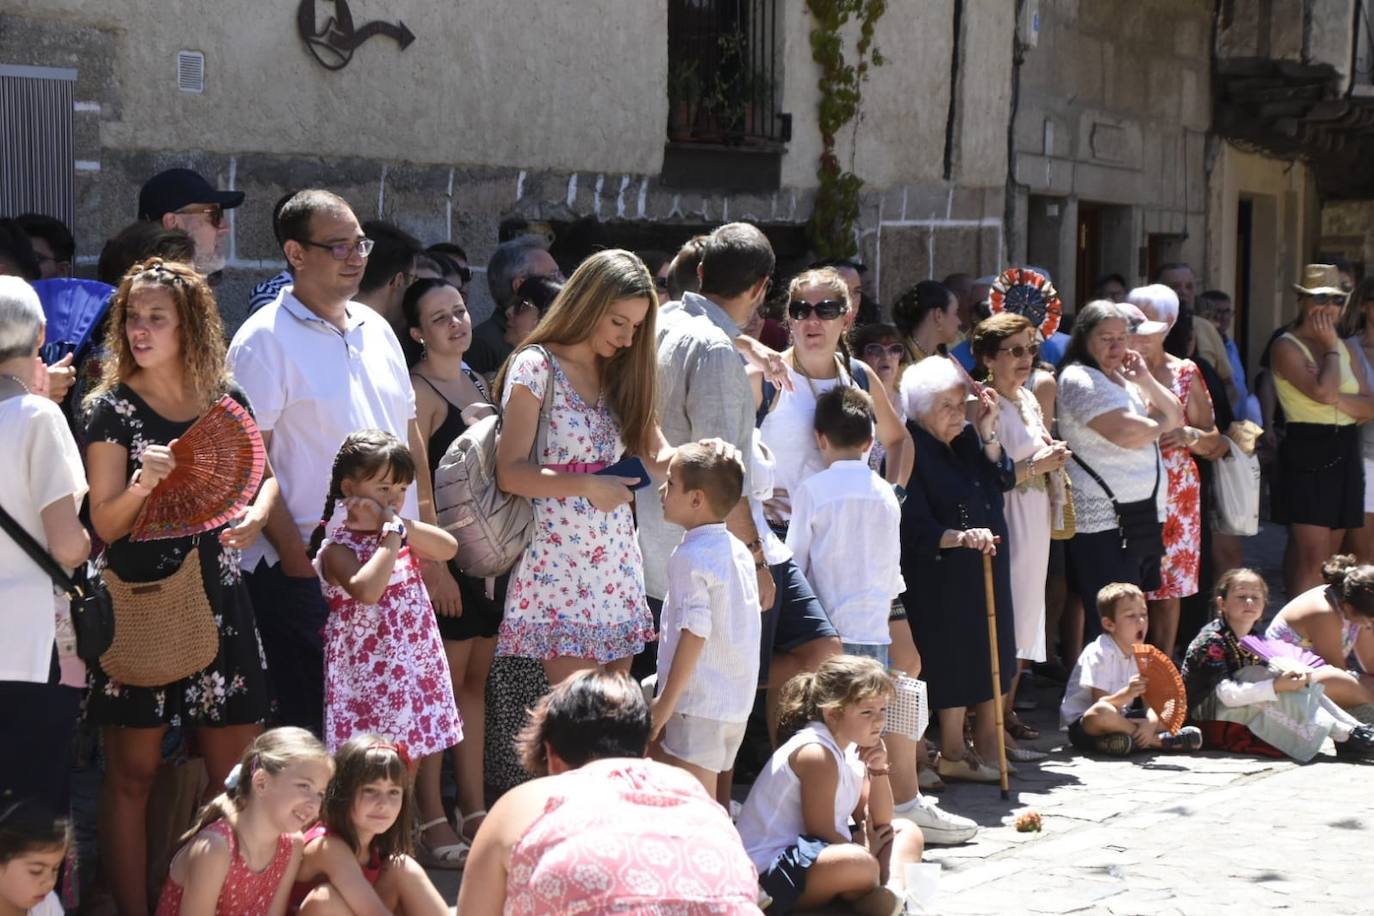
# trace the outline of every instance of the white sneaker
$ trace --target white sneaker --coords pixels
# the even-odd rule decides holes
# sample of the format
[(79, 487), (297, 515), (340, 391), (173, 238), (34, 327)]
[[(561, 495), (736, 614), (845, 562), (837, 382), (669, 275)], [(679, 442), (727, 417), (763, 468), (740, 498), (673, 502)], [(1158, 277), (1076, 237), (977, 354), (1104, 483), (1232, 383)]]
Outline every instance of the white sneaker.
[(926, 845), (956, 845), (969, 841), (978, 833), (979, 827), (973, 820), (947, 812), (939, 807), (935, 798), (924, 795), (918, 795), (909, 802), (894, 806), (894, 813), (909, 818), (921, 828)]

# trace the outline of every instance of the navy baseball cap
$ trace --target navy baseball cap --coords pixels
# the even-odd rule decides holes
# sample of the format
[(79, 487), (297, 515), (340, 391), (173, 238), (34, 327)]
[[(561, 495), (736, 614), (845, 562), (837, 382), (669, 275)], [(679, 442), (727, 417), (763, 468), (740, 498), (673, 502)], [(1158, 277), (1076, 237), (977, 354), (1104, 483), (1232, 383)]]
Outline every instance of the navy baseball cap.
[(164, 171), (150, 178), (141, 188), (138, 202), (139, 218), (143, 220), (157, 220), (167, 213), (176, 211), (193, 204), (214, 203), (225, 209), (235, 208), (243, 202), (245, 195), (242, 191), (221, 191), (216, 189), (200, 174), (190, 169), (177, 168)]

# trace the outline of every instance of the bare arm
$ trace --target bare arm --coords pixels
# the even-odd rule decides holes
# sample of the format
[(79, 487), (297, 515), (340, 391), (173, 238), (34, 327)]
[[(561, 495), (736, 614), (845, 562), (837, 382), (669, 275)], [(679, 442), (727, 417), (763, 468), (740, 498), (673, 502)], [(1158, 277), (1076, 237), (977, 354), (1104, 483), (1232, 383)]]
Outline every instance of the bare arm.
[(418, 506), (420, 520), (430, 525), (438, 525), (433, 498), (433, 482), (428, 472), (429, 462), (427, 447), (427, 438), (422, 434), (417, 419), (411, 419), (407, 425), (408, 446), (415, 464), (420, 471), (416, 476)]
[(1165, 428), (1155, 420), (1121, 408), (1101, 414), (1089, 421), (1086, 425), (1105, 438), (1124, 448), (1131, 449), (1142, 448), (1155, 442), (1165, 432)]
[(91, 442), (87, 448), (87, 468), (91, 523), (97, 534), (105, 543), (113, 543), (128, 534), (150, 491), (126, 477), (127, 451), (124, 446), (108, 442)]
[(457, 902), (457, 911), (466, 916), (497, 916), (503, 912), (506, 898), (507, 866), (511, 850), (533, 821), (542, 812), (548, 796), (548, 777), (525, 783), (510, 790), (496, 801), (475, 836), (464, 871)]
[(41, 519), (48, 550), (59, 565), (69, 568), (79, 566), (89, 557), (91, 543), (89, 536), (78, 517), (76, 500), (67, 495), (55, 500), (41, 510)]
[(1319, 655), (1330, 665), (1344, 671), (1347, 666), (1343, 645), (1343, 621), (1337, 614), (1331, 612), (1311, 615), (1306, 621), (1305, 634), (1312, 644), (1312, 651)]
[(305, 861), (313, 876), (325, 878), (339, 894), (349, 911), (357, 916), (390, 916), (390, 912), (365, 877), (356, 857), (346, 843), (337, 837), (327, 836), (312, 841), (306, 848)]
[(875, 372), (868, 372), (870, 381), (877, 425), (877, 435), (887, 451), (885, 477), (889, 482), (904, 485), (910, 478), (915, 458), (914, 444), (911, 435), (894, 409), (885, 388)]
[(1339, 340), (1317, 356), (1318, 363), (1313, 363), (1292, 340), (1280, 338), (1273, 346), (1271, 356), (1273, 371), (1283, 378), (1305, 396), (1319, 403), (1331, 405), (1337, 405), (1341, 380), (1339, 352), (1336, 347), (1340, 346)]
[(407, 529), (407, 538), (416, 555), (423, 560), (440, 564), (445, 563), (457, 555), (458, 545), (453, 536), (443, 529), (423, 521), (407, 520), (405, 524)]
[(381, 539), (377, 549), (366, 563), (360, 563), (351, 549), (342, 545), (329, 543), (321, 553), (321, 567), (326, 581), (342, 588), (355, 600), (363, 604), (374, 605), (379, 602), (389, 582), (401, 544), (400, 534), (390, 530)]
[(202, 833), (193, 839), (185, 854), (184, 877), (180, 882), (183, 889), (183, 894), (180, 912), (181, 916), (214, 916), (217, 910), (217, 904), (230, 868), (232, 855), (226, 840), (220, 835)]
[[(271, 505), (263, 534), (276, 551), (280, 559), (282, 571), (287, 576), (298, 578), (315, 578), (315, 573), (307, 553), (306, 545), (284, 499), (275, 499)], [(273, 433), (269, 431), (262, 431), (264, 448), (269, 451)]]
[(854, 838), (837, 833), (835, 822), (835, 801), (839, 780), (838, 766), (832, 754), (819, 744), (809, 744), (792, 753), (789, 764), (800, 780), (803, 824), (808, 835), (813, 835), (832, 843), (850, 843)]
[[(1361, 371), (1355, 372), (1359, 385), (1359, 392), (1355, 394), (1338, 394), (1337, 405), (1339, 409), (1358, 420), (1364, 421), (1374, 419), (1374, 395), (1371, 391), (1367, 374)], [(1361, 358), (1362, 354), (1357, 352), (1356, 348), (1360, 344), (1347, 341), (1341, 344), (1348, 348), (1353, 367), (1362, 366)]]
[(659, 735), (667, 721), (673, 714), (682, 694), (691, 681), (704, 648), (705, 638), (685, 629), (680, 632), (679, 640), (672, 658), (669, 676), (652, 705), (652, 728), (651, 741)]

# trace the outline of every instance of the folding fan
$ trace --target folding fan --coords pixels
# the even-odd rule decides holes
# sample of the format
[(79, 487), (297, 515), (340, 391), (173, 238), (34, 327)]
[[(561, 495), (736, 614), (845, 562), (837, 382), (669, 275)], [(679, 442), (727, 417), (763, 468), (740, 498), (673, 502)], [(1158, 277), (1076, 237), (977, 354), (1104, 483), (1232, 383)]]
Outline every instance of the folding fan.
[(1273, 639), (1251, 634), (1240, 639), (1240, 645), (1265, 661), (1271, 663), (1290, 660), (1305, 667), (1315, 669), (1328, 665), (1325, 659), (1305, 648), (1279, 639)]
[(55, 278), (33, 282), (33, 288), (38, 294), (46, 319), (45, 344), (41, 355), (47, 364), (55, 363), (68, 353), (74, 353), (78, 359), (82, 357), (93, 332), (108, 308), (114, 291), (112, 286), (98, 281), (70, 278)]
[(140, 541), (191, 536), (217, 528), (236, 517), (257, 492), (265, 468), (265, 452), (260, 432), (248, 412), (227, 395), (198, 419), (170, 448), (177, 463), (172, 473), (155, 487), (135, 521), (129, 540)]
[(1022, 315), (1048, 340), (1058, 330), (1062, 311), (1061, 301), (1052, 283), (1044, 274), (1029, 268), (1008, 268), (998, 276), (989, 293), (989, 303), (993, 315), (1004, 311)]
[(1185, 685), (1179, 672), (1167, 655), (1154, 646), (1146, 644), (1135, 644), (1133, 649), (1139, 673), (1147, 680), (1147, 687), (1143, 698), (1147, 706), (1158, 715), (1164, 728), (1170, 732), (1176, 732), (1184, 725), (1187, 715), (1187, 699)]

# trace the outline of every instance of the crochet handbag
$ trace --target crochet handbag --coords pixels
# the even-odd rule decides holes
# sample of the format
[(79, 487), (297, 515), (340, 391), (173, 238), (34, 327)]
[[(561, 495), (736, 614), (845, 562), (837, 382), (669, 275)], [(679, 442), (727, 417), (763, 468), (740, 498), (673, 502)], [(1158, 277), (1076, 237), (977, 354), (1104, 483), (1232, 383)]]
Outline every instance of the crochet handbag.
[(100, 666), (111, 679), (130, 686), (155, 687), (170, 684), (207, 667), (219, 653), (219, 635), (204, 584), (198, 545), (193, 547), (177, 571), (163, 579), (151, 582), (126, 582), (108, 568), (101, 573), (114, 606), (114, 637), (110, 648), (99, 658)]
[(924, 682), (901, 673), (892, 673), (896, 688), (894, 696), (888, 708), (883, 734), (897, 734), (918, 742), (924, 735), (929, 721), (929, 707), (927, 695), (927, 686)]
[(1051, 517), (1051, 540), (1069, 540), (1076, 534), (1076, 518), (1071, 481), (1066, 471), (1061, 468), (1048, 474), (1048, 488), (1050, 495)]

